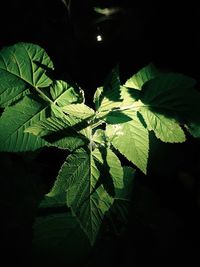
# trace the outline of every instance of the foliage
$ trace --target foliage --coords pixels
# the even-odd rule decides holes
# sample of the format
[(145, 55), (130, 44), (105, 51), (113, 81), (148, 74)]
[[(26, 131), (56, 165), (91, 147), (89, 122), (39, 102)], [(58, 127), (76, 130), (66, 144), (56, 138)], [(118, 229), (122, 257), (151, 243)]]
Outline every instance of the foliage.
[[(0, 53), (0, 107), (4, 109), (0, 121), (0, 151), (9, 152), (22, 152), (33, 151), (48, 146), (53, 146), (70, 152), (59, 172), (52, 188), (42, 201), (41, 206), (67, 205), (71, 210), (73, 218), (67, 215), (73, 222), (75, 217), (93, 245), (104, 218), (114, 205), (119, 214), (123, 215), (126, 205), (122, 204), (129, 202), (134, 179), (134, 167), (146, 174), (147, 172), (149, 148), (149, 132), (153, 131), (156, 137), (164, 142), (179, 143), (186, 141), (186, 131), (193, 133), (195, 137), (199, 137), (199, 111), (200, 95), (195, 88), (195, 81), (190, 77), (177, 73), (161, 73), (151, 64), (145, 67), (128, 79), (124, 84), (120, 83), (119, 66), (115, 67), (109, 74), (102, 87), (97, 88), (94, 97), (94, 109), (86, 105), (84, 96), (81, 90), (65, 81), (50, 79), (53, 68), (53, 64), (44, 50), (37, 45), (25, 43), (18, 43), (12, 46), (2, 49)], [(124, 156), (134, 166), (124, 167), (121, 160)], [(66, 220), (62, 216), (62, 223)]]

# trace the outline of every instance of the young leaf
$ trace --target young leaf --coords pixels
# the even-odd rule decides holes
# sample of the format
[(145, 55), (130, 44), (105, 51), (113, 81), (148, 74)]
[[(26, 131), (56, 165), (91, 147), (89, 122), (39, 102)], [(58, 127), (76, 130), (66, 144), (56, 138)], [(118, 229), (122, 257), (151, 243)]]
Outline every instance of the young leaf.
[(98, 110), (100, 106), (102, 98), (101, 100), (101, 98), (103, 91), (103, 87), (98, 87), (95, 92), (94, 96), (93, 101), (95, 105), (96, 110)]
[(158, 112), (152, 111), (145, 107), (143, 107), (139, 112), (141, 113), (147, 125), (149, 131), (153, 130), (154, 131), (157, 138), (164, 142), (176, 143), (183, 142), (186, 140), (184, 132), (177, 122), (172, 118), (168, 118)]
[(105, 97), (112, 101), (119, 101), (121, 97), (120, 94), (120, 84), (119, 71), (119, 67), (118, 65), (114, 67), (106, 78), (104, 84), (104, 97)]
[(45, 118), (46, 105), (40, 103), (26, 96), (26, 97), (15, 105), (10, 107), (6, 108), (0, 119), (0, 150), (3, 151), (19, 152), (20, 151), (27, 151), (31, 150), (32, 151), (44, 146), (47, 143), (39, 137), (31, 135), (28, 133), (24, 133), (25, 129), (36, 122)]
[(149, 64), (140, 70), (125, 82), (124, 86), (129, 88), (138, 89), (136, 90), (141, 90), (142, 86), (148, 81), (154, 78), (160, 74), (153, 64)]
[(132, 116), (132, 120), (120, 124), (108, 125), (107, 125), (106, 129), (106, 133), (110, 140), (113, 146), (129, 160), (145, 173), (146, 173), (147, 169), (148, 152), (149, 148), (148, 130), (144, 127), (137, 116), (137, 112), (133, 112)]
[(122, 101), (121, 97), (120, 84), (119, 73), (118, 66), (116, 66), (110, 73), (106, 78), (103, 87), (97, 88), (97, 90), (95, 93), (94, 100), (96, 108), (96, 110), (100, 111), (109, 110), (115, 107), (117, 107), (121, 105), (121, 101)]
[(97, 187), (97, 184), (100, 174), (95, 164), (92, 152), (79, 149), (67, 158), (60, 171), (56, 181), (51, 191), (48, 195), (51, 196), (65, 192), (67, 197), (67, 204), (71, 209), (76, 216), (89, 239), (92, 244), (94, 243), (99, 229), (105, 213), (110, 207), (112, 204), (113, 200), (104, 189), (102, 185)]
[[(96, 107), (99, 112), (110, 111), (116, 108), (124, 108), (127, 106), (132, 104), (138, 100), (139, 100), (140, 93), (139, 91), (146, 82), (158, 76), (159, 74), (153, 64), (149, 64), (149, 65), (145, 67), (137, 73), (130, 78), (122, 87), (120, 84), (119, 75), (118, 71), (114, 71), (114, 75), (111, 71), (110, 77), (116, 82), (110, 83), (112, 86), (105, 87), (101, 87), (97, 89), (94, 100), (96, 104)], [(116, 100), (113, 95), (117, 95)], [(107, 81), (109, 81), (109, 78), (107, 78)]]
[(0, 52), (0, 74), (1, 78), (0, 93), (0, 106), (5, 107), (10, 104), (17, 100), (26, 94), (34, 88), (37, 92), (38, 88), (47, 87), (52, 83), (52, 80), (48, 77), (46, 73), (48, 69), (53, 69), (53, 64), (48, 56), (44, 50), (40, 47), (38, 45), (26, 43), (17, 43), (15, 45), (3, 48)]

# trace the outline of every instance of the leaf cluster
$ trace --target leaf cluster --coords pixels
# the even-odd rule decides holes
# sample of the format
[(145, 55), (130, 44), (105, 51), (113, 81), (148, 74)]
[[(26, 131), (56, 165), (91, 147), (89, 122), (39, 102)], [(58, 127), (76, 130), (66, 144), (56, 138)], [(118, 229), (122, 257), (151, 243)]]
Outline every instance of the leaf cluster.
[[(160, 73), (151, 63), (129, 78), (125, 83), (121, 84), (118, 65), (109, 73), (102, 87), (97, 88), (94, 97), (94, 109), (86, 105), (83, 92), (77, 87), (67, 82), (50, 78), (49, 72), (53, 70), (53, 63), (45, 51), (37, 45), (26, 43), (19, 43), (5, 48), (0, 51), (0, 107), (4, 109), (0, 119), (0, 151), (17, 152), (35, 151), (46, 146), (53, 146), (63, 150), (67, 150), (71, 153), (64, 162), (50, 191), (45, 197), (41, 205), (50, 205), (57, 200), (69, 207), (92, 244), (94, 243), (104, 217), (113, 205), (118, 205), (119, 211), (123, 213), (123, 204), (129, 202), (135, 172), (134, 167), (146, 174), (147, 170), (149, 149), (149, 132), (153, 131), (156, 137), (164, 142), (179, 143), (186, 141), (186, 131), (192, 133), (195, 137), (199, 137), (199, 111), (200, 95), (195, 88), (196, 84), (192, 78), (178, 73)], [(120, 155), (122, 155), (130, 162), (130, 166), (122, 166)]]

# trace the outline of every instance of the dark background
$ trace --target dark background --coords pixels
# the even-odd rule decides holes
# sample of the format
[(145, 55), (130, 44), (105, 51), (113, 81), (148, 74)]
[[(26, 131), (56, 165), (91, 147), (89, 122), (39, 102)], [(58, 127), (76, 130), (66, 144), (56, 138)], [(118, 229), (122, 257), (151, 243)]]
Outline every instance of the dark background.
[[(195, 78), (199, 84), (200, 75), (199, 66), (199, 28), (198, 23), (200, 10), (196, 1), (189, 1), (185, 3), (172, 1), (163, 1), (159, 4), (154, 1), (109, 1), (108, 6), (117, 5), (121, 6), (124, 10), (121, 15), (99, 24), (92, 10), (93, 1), (73, 1), (70, 19), (67, 10), (60, 0), (48, 1), (36, 0), (38, 1), (1, 1), (0, 32), (0, 47), (14, 44), (21, 41), (39, 44), (45, 49), (54, 62), (55, 68), (54, 74), (56, 79), (74, 79), (85, 91), (90, 102), (96, 87), (101, 85), (105, 76), (112, 67), (119, 63), (122, 81), (150, 62), (153, 62), (158, 68), (184, 73)], [(158, 267), (185, 264), (195, 266), (199, 264), (199, 209), (200, 205), (199, 162), (199, 141), (188, 136), (188, 143), (180, 145), (174, 145), (162, 144), (153, 140), (148, 175), (144, 177), (140, 172), (136, 178), (129, 222), (126, 230), (122, 236), (112, 238), (98, 243), (85, 266), (101, 266), (105, 264), (120, 266), (131, 266), (142, 267), (150, 264)], [(6, 267), (13, 260), (23, 266), (31, 266), (31, 253), (32, 223), (37, 211), (38, 201), (56, 175), (63, 158), (54, 150), (47, 150), (34, 161), (23, 155), (1, 154), (1, 162), (2, 174), (1, 185), (2, 219), (1, 250), (6, 257)], [(101, 44), (96, 42), (95, 37), (99, 30), (103, 35), (104, 40)]]
[[(44, 1), (46, 0), (27, 2), (23, 0), (13, 1), (2, 1), (1, 12), (1, 30), (0, 47), (21, 41), (37, 43), (45, 49), (53, 60), (58, 75), (66, 72), (82, 85), (91, 91), (96, 84), (101, 83), (103, 78), (107, 72), (116, 62), (120, 62), (122, 73), (126, 75), (131, 74), (150, 61), (152, 61), (165, 68), (187, 73), (192, 75), (199, 76), (197, 65), (199, 61), (199, 43), (198, 39), (199, 31), (198, 23), (199, 15), (199, 8), (195, 1), (186, 1), (186, 3), (171, 1), (163, 1), (159, 4), (156, 0), (150, 1), (123, 1), (111, 0), (107, 1), (108, 6), (120, 6), (126, 10), (122, 15), (112, 19), (103, 23), (98, 23), (97, 18), (92, 11), (92, 6), (98, 5), (101, 1), (84, 0), (84, 1), (72, 0), (71, 17), (69, 21), (67, 9), (60, 0)], [(104, 41), (100, 44), (95, 41), (98, 26), (103, 34)]]

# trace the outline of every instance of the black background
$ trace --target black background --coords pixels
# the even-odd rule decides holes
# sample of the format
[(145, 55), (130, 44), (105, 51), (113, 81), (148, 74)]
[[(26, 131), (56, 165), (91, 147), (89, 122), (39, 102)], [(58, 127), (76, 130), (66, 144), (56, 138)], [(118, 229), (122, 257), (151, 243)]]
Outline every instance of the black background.
[[(56, 72), (60, 75), (64, 72), (68, 73), (77, 81), (87, 87), (87, 90), (92, 90), (90, 87), (102, 82), (102, 79), (110, 68), (117, 62), (119, 62), (123, 73), (127, 75), (135, 71), (150, 61), (152, 61), (165, 68), (199, 76), (197, 65), (199, 60), (198, 45), (199, 25), (198, 27), (199, 8), (195, 1), (186, 2), (164, 1), (158, 4), (156, 0), (150, 1), (108, 1), (112, 5), (118, 5), (128, 9), (129, 13), (115, 21), (111, 21), (103, 25), (104, 42), (101, 45), (94, 41), (97, 25), (91, 7), (95, 1), (72, 1), (71, 20), (69, 20), (67, 10), (62, 3), (62, 1), (56, 0), (48, 1), (42, 0), (27, 2), (22, 0), (20, 1), (14, 1), (4, 2), (1, 7), (1, 30), (0, 47), (21, 41), (37, 43), (43, 47), (48, 53), (55, 64)], [(101, 1), (96, 1), (96, 3), (101, 3)]]
[[(91, 101), (96, 86), (101, 85), (106, 74), (115, 64), (119, 63), (122, 81), (150, 62), (154, 62), (159, 68), (184, 73), (197, 79), (198, 83), (200, 78), (199, 61), (199, 15), (200, 10), (196, 1), (178, 2), (172, 1), (163, 1), (158, 4), (154, 1), (109, 1), (128, 10), (125, 15), (100, 26), (105, 40), (100, 44), (94, 41), (97, 33), (97, 25), (90, 6), (95, 1), (73, 1), (72, 16), (69, 20), (67, 10), (60, 1), (38, 1), (1, 1), (0, 34), (0, 48), (22, 41), (40, 44), (48, 53), (55, 65), (55, 78), (60, 79), (72, 78), (86, 91), (86, 95)], [(199, 207), (200, 203), (199, 166), (199, 142), (190, 138), (185, 145), (169, 145), (157, 143), (150, 155), (151, 163), (148, 176), (138, 175), (136, 181), (133, 198), (132, 213), (126, 232), (123, 236), (97, 246), (92, 255), (88, 266), (100, 266), (107, 263), (117, 266), (145, 266), (150, 264), (156, 266), (163, 267), (175, 264), (180, 265), (185, 263), (191, 266), (199, 265)], [(58, 155), (55, 150), (48, 150), (45, 156), (45, 160), (40, 158), (37, 162), (31, 163), (19, 155), (1, 154), (1, 166), (3, 175), (1, 183), (1, 196), (3, 210), (1, 214), (2, 225), (1, 251), (6, 255), (6, 267), (13, 260), (23, 266), (31, 266), (31, 224), (36, 212), (37, 201), (45, 190), (44, 185), (40, 183), (38, 176), (43, 176), (44, 183), (48, 183), (55, 175), (61, 163), (62, 155)], [(34, 182), (26, 181), (26, 173), (31, 174)], [(38, 163), (48, 167), (48, 171), (42, 167), (38, 169)], [(27, 201), (27, 195), (32, 196)], [(21, 183), (17, 182), (20, 176)], [(52, 162), (56, 163), (53, 168)]]

